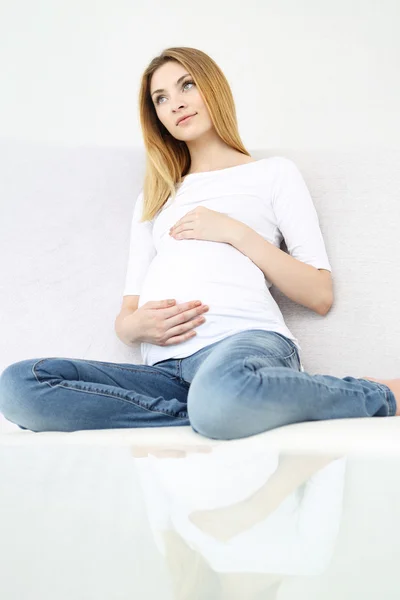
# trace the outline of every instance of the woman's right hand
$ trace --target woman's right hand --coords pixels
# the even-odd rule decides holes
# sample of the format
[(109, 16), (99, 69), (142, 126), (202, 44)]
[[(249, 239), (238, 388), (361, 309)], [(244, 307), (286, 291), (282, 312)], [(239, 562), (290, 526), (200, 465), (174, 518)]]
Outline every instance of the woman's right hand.
[(133, 319), (139, 332), (139, 336), (141, 341), (162, 346), (166, 346), (178, 344), (196, 335), (192, 328), (199, 326), (205, 321), (203, 314), (209, 310), (209, 307), (200, 303), (198, 307), (196, 301), (187, 302), (177, 305), (174, 299), (172, 305), (168, 305), (168, 300), (160, 301), (149, 301), (136, 310), (129, 318)]

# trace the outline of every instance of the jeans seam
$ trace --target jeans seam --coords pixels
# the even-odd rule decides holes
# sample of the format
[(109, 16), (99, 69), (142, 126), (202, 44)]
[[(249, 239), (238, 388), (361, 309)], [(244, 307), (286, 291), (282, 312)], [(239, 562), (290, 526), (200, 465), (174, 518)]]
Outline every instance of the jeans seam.
[(177, 378), (178, 378), (180, 383), (185, 385), (187, 386), (191, 385), (182, 377), (182, 360), (184, 359), (176, 359), (178, 360), (177, 369), (177, 374), (178, 372)]
[[(140, 368), (140, 365), (132, 365), (132, 367), (122, 367), (117, 363), (110, 363), (98, 361), (93, 361), (82, 359), (78, 359), (74, 358), (70, 360), (88, 363), (94, 366), (100, 364), (124, 371), (135, 372), (148, 372), (151, 368), (154, 372), (154, 374), (160, 375), (169, 379), (177, 379), (178, 377), (167, 373), (150, 365), (145, 365), (147, 369)], [(38, 382), (42, 383), (37, 377), (35, 372), (35, 368), (42, 362), (55, 359), (60, 360), (69, 360), (68, 358), (62, 357), (46, 357), (36, 362), (32, 367), (32, 372)]]
[(256, 354), (248, 355), (244, 357), (244, 361), (250, 358), (269, 358), (281, 360), (286, 360), (291, 359), (296, 352), (296, 350), (293, 350), (291, 354), (289, 356), (283, 357), (281, 356), (283, 355), (269, 354)]
[[(99, 394), (108, 397), (113, 398), (117, 398), (123, 401), (137, 406), (149, 412), (153, 413), (164, 414), (168, 416), (179, 419), (187, 418), (187, 414), (188, 413), (183, 412), (186, 416), (177, 416), (171, 412), (157, 410), (153, 410), (144, 406), (139, 402), (130, 400), (116, 394), (114, 394), (100, 390), (88, 390), (83, 388), (75, 387), (61, 383), (54, 385), (47, 381), (42, 381), (39, 375), (37, 375), (35, 371), (35, 367), (41, 362), (48, 359), (47, 358), (37, 361), (32, 367), (32, 372), (36, 380), (41, 384), (45, 383), (46, 384), (53, 388), (58, 387), (62, 387), (65, 389), (69, 389), (73, 391), (82, 391), (86, 393)], [(160, 373), (168, 377), (170, 377), (165, 373)], [(182, 414), (181, 410), (178, 414)], [(57, 358), (56, 356), (51, 358)]]
[(394, 396), (393, 392), (391, 391), (389, 387), (384, 384), (383, 384), (376, 382), (379, 387), (384, 390), (386, 402), (388, 407), (388, 416), (395, 416), (397, 405), (395, 398), (393, 401), (391, 394)]
[[(93, 394), (99, 394), (104, 396), (113, 398), (117, 398), (123, 401), (137, 406), (149, 412), (154, 413), (164, 414), (176, 418), (186, 418), (184, 417), (179, 417), (172, 413), (172, 412), (156, 410), (151, 409), (143, 405), (139, 402), (130, 400), (116, 394), (105, 392), (101, 390), (89, 390), (82, 388), (72, 386), (64, 383), (61, 383), (50, 387), (62, 387), (65, 389), (69, 389), (73, 391), (82, 391), (86, 393)], [(43, 383), (48, 383), (47, 381)]]
[(287, 337), (283, 334), (279, 332), (275, 331), (271, 332), (273, 333), (279, 337), (280, 339), (284, 338), (282, 339), (289, 345), (290, 349), (298, 350), (296, 345), (291, 339)]
[[(144, 371), (144, 370), (148, 371), (149, 368), (153, 369), (155, 372), (160, 373), (169, 377), (168, 373), (161, 372), (152, 365), (140, 365), (135, 364), (130, 366), (121, 366), (121, 364), (117, 363), (101, 361), (92, 361), (87, 359), (71, 358), (71, 359), (64, 357), (46, 357), (41, 359), (34, 364), (33, 368), (42, 362), (49, 360), (55, 359), (60, 360), (72, 360), (75, 362), (82, 362), (90, 364), (94, 366), (103, 365), (118, 369), (124, 371), (138, 371), (136, 370)], [(146, 369), (140, 368), (144, 366), (146, 367)]]
[(295, 354), (296, 356), (296, 349), (293, 349), (293, 351), (289, 356), (284, 359), (285, 360), (291, 359)]

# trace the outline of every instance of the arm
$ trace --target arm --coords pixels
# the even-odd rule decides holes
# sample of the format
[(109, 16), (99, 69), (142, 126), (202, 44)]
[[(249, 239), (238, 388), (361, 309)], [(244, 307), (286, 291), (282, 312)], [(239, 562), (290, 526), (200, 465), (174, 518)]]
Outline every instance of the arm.
[(141, 221), (144, 200), (143, 192), (140, 192), (135, 203), (131, 223), (128, 261), (125, 278), (122, 305), (119, 313), (115, 320), (114, 327), (117, 336), (122, 342), (130, 347), (141, 341), (138, 335), (135, 335), (135, 330), (133, 326), (133, 315), (138, 309), (139, 301), (143, 283), (146, 277), (148, 269), (153, 259), (156, 254), (156, 250), (153, 242), (152, 233), (153, 221)]
[(242, 501), (229, 506), (216, 509), (196, 511), (192, 512), (189, 518), (193, 524), (221, 541), (226, 541), (245, 530), (264, 520), (278, 508), (281, 503), (303, 483), (307, 481), (318, 471), (340, 457), (329, 455), (281, 455), (277, 469), (260, 489), (250, 496)]
[[(150, 266), (157, 252), (153, 240), (152, 232), (153, 228), (153, 221), (140, 221), (142, 215), (144, 198), (141, 191), (136, 201), (133, 212), (131, 223), (129, 248), (129, 252), (123, 291), (124, 303), (126, 302), (126, 306), (130, 305), (137, 308), (140, 294)], [(125, 304), (121, 307), (125, 309)]]
[(231, 228), (228, 242), (251, 259), (254, 264), (263, 271), (265, 278), (278, 288), (290, 299), (314, 311), (322, 316), (326, 315), (330, 308), (333, 300), (332, 281), (330, 272), (326, 270), (320, 270), (296, 259), (267, 241), (255, 231), (240, 221), (235, 221)]
[(266, 483), (249, 498), (240, 503), (244, 509), (249, 511), (256, 522), (260, 521), (267, 515), (280, 505), (283, 500), (297, 489), (302, 484), (307, 481), (317, 472), (338, 458), (340, 456), (323, 455), (306, 455), (298, 454), (287, 455), (283, 454), (280, 458), (278, 467)]
[(121, 310), (115, 320), (114, 327), (117, 337), (125, 344), (130, 347), (132, 347), (136, 344), (141, 341), (138, 333), (135, 335), (135, 329), (132, 322), (134, 313), (137, 311), (138, 307), (139, 296), (130, 295), (128, 296), (124, 296)]
[(327, 314), (333, 301), (332, 281), (330, 273), (331, 269), (326, 250), (317, 212), (311, 195), (301, 171), (293, 161), (285, 157), (273, 157), (269, 163), (273, 174), (269, 200), (275, 220), (274, 224), (287, 247), (288, 254), (281, 250), (244, 224), (237, 228), (231, 243), (254, 262), (264, 273), (266, 278), (292, 300), (316, 312), (322, 316)]

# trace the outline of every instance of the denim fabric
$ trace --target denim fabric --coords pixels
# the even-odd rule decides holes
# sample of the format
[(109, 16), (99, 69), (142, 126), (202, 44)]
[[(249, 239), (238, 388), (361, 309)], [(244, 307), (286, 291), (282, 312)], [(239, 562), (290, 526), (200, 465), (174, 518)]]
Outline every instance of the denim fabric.
[(153, 366), (56, 357), (28, 359), (9, 365), (0, 376), (0, 410), (9, 421), (35, 432), (122, 428), (177, 426), (190, 426), (197, 432), (212, 439), (234, 439), (246, 437), (289, 424), (306, 421), (396, 415), (396, 402), (394, 394), (386, 385), (350, 376), (342, 378), (317, 374), (312, 375), (300, 370), (300, 360), (297, 348), (291, 340), (276, 332), (256, 329), (240, 332), (216, 342), (185, 358), (160, 361)]

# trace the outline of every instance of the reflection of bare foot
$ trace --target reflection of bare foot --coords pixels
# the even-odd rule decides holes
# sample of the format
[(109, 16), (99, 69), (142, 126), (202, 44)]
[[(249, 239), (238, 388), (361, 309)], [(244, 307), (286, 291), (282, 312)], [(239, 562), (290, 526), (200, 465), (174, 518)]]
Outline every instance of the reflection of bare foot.
[(361, 378), (384, 384), (392, 391), (395, 397), (397, 406), (395, 415), (400, 416), (400, 378), (392, 379), (378, 379), (365, 376)]

